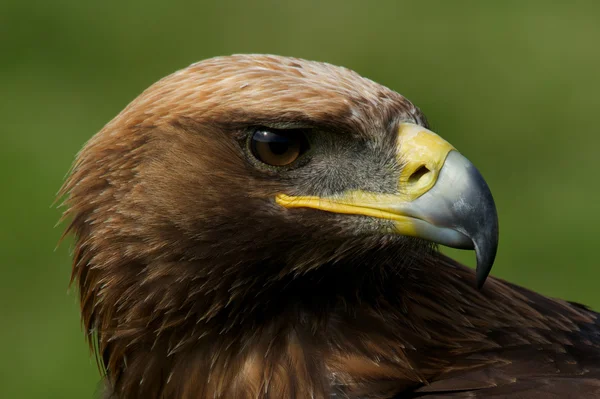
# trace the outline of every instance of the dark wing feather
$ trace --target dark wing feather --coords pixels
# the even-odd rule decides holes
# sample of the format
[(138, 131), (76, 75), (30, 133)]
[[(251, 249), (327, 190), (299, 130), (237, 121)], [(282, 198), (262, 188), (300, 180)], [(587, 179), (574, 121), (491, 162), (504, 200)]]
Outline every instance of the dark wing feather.
[(541, 376), (521, 379), (517, 378), (513, 382), (496, 387), (468, 389), (464, 390), (455, 389), (445, 390), (419, 391), (409, 396), (399, 396), (398, 399), (403, 398), (422, 398), (426, 399), (443, 398), (479, 398), (502, 399), (583, 399), (600, 398), (600, 381), (597, 376), (588, 378), (578, 378), (549, 376), (545, 377)]
[[(399, 396), (398, 398), (500, 398), (538, 398), (542, 399), (577, 398), (600, 398), (600, 369), (593, 365), (589, 365), (596, 368), (591, 370), (586, 367), (580, 367), (576, 361), (572, 360), (565, 361), (561, 364), (552, 364), (556, 360), (546, 356), (545, 362), (538, 359), (523, 359), (499, 366), (491, 367), (462, 374), (435, 381), (431, 384), (418, 389), (408, 396)], [(570, 372), (561, 372), (560, 366), (568, 368), (579, 368)]]
[(513, 339), (511, 332), (501, 329), (489, 334), (488, 338), (500, 344), (498, 349), (478, 353), (475, 357), (483, 359), (490, 365), (467, 372), (459, 371), (443, 374), (429, 384), (416, 389), (413, 393), (401, 395), (396, 398), (482, 398), (501, 399), (529, 398), (550, 399), (586, 398), (600, 398), (600, 320), (597, 313), (582, 305), (548, 298), (520, 287), (505, 283), (507, 287), (523, 297), (530, 306), (546, 318), (552, 319), (553, 327), (549, 330), (538, 330), (541, 339), (534, 344)]

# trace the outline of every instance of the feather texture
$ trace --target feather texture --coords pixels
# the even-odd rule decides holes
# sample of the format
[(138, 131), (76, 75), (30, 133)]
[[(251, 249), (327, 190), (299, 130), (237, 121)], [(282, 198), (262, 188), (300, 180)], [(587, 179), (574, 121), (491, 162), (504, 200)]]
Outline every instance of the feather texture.
[[(424, 115), (403, 96), (343, 68), (292, 58), (242, 55), (205, 60), (163, 79), (144, 92), (88, 142), (78, 157), (60, 195), (66, 197), (68, 233), (76, 236), (72, 279), (79, 289), (83, 324), (107, 381), (107, 396), (115, 398), (558, 398), (600, 398), (600, 325), (596, 314), (581, 305), (550, 299), (492, 277), (481, 292), (475, 289), (473, 272), (438, 253), (429, 243), (416, 239), (380, 234), (365, 234), (372, 222), (363, 217), (334, 214), (305, 209), (285, 210), (272, 201), (277, 192), (297, 194), (342, 190), (368, 184), (382, 190), (395, 179), (399, 168), (388, 162), (394, 139), (393, 130), (400, 120), (426, 125)], [(243, 143), (248, 129), (257, 126), (310, 127), (323, 142), (312, 165), (283, 174), (261, 171), (251, 165)]]

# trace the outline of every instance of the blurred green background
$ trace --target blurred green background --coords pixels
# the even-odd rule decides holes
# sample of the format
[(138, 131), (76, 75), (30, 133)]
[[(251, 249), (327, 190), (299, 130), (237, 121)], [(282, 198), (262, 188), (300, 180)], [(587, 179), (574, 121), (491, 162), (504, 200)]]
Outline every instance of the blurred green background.
[[(344, 65), (405, 95), (425, 111), (434, 129), (467, 155), (481, 170), (495, 194), (501, 222), (501, 243), (493, 274), (552, 296), (579, 301), (600, 309), (598, 246), (600, 215), (598, 167), (600, 139), (597, 120), (600, 110), (600, 2), (498, 1), (307, 1), (139, 2), (89, 2), (73, 1), (34, 2), (5, 0), (0, 5), (0, 212), (0, 309), (0, 398), (93, 398), (99, 378), (94, 361), (89, 356), (79, 322), (76, 292), (68, 292), (70, 266), (68, 241), (55, 250), (63, 226), (54, 228), (61, 212), (50, 205), (77, 151), (87, 140), (147, 86), (163, 76), (196, 61), (217, 55), (252, 52), (290, 55)], [(473, 266), (475, 255), (452, 250), (451, 254)]]

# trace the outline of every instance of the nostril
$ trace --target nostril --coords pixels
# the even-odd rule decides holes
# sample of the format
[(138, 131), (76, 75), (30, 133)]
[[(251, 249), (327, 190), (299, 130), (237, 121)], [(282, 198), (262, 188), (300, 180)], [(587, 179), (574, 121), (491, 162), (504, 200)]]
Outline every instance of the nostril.
[(423, 176), (430, 172), (430, 170), (424, 165), (422, 165), (414, 171), (412, 175), (408, 178), (408, 183), (413, 184), (418, 182), (422, 176)]

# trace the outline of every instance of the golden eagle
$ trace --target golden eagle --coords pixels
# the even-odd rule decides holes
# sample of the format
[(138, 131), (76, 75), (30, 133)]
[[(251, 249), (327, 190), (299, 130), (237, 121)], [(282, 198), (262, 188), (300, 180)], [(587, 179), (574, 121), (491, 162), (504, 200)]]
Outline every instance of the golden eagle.
[[(238, 55), (204, 60), (162, 79), (140, 95), (83, 147), (62, 190), (75, 243), (72, 278), (79, 289), (83, 323), (105, 376), (107, 398), (271, 398), (600, 398), (600, 325), (597, 315), (583, 306), (549, 298), (491, 277), (480, 291), (494, 260), (498, 241), (497, 214), (489, 188), (475, 167), (447, 142), (429, 130), (424, 114), (403, 96), (345, 68), (300, 59), (265, 55)], [(478, 265), (475, 272), (438, 253), (435, 244), (476, 250)]]

